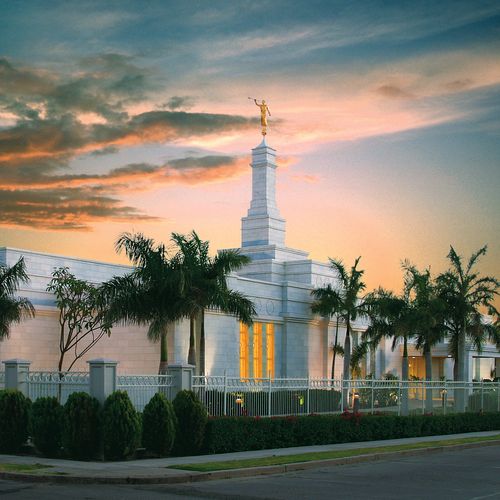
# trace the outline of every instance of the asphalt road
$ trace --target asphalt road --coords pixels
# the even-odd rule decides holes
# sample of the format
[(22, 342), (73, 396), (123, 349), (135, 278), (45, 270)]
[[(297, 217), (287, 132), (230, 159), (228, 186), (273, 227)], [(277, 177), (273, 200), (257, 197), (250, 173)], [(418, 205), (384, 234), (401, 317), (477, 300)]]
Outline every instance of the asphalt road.
[(154, 485), (150, 486), (78, 485), (30, 484), (9, 481), (0, 481), (0, 498), (48, 500), (59, 499), (187, 499), (322, 499), (333, 498), (353, 500), (359, 499), (368, 500), (414, 499), (435, 500), (491, 500), (500, 499), (500, 445), (459, 451), (423, 455), (361, 464), (319, 468), (306, 471), (251, 478), (171, 486)]

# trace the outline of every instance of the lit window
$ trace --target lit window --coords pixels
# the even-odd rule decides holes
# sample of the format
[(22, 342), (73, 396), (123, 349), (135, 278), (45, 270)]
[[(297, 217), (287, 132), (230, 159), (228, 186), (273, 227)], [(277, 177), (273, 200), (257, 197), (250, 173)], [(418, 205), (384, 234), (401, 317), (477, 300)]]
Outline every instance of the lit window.
[(253, 328), (253, 378), (262, 378), (262, 361), (263, 363), (262, 354), (262, 323), (254, 323)]
[(249, 368), (248, 364), (249, 358), (248, 346), (249, 342), (249, 333), (248, 326), (240, 322), (240, 376), (245, 378), (249, 376), (248, 370)]
[(269, 377), (274, 378), (274, 324), (266, 324), (266, 342), (267, 374)]
[[(240, 322), (240, 378), (254, 377), (252, 378), (275, 377), (274, 325), (271, 323), (261, 323), (255, 322), (250, 328)], [(250, 367), (252, 371), (250, 374)]]

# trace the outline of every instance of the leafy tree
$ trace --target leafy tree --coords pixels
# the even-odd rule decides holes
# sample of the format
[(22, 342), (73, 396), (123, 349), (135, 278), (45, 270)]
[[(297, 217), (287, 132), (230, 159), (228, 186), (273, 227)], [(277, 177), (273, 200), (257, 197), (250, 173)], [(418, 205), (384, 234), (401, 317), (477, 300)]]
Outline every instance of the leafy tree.
[[(311, 307), (312, 312), (319, 313), (325, 316), (331, 316), (336, 315), (342, 319), (346, 328), (344, 344), (344, 355), (343, 380), (350, 380), (351, 342), (352, 324), (358, 317), (365, 314), (365, 305), (359, 294), (367, 287), (362, 280), (364, 271), (357, 268), (361, 257), (357, 257), (349, 272), (345, 267), (342, 261), (330, 258), (330, 263), (337, 277), (337, 287), (333, 288), (329, 283), (326, 287), (315, 289), (311, 292), (315, 300)], [(344, 391), (344, 406), (346, 406), (347, 400), (347, 392)]]
[(63, 267), (55, 270), (52, 274), (52, 279), (46, 289), (56, 296), (56, 304), (59, 309), (59, 348), (60, 354), (58, 364), (58, 371), (62, 373), (64, 360), (67, 353), (73, 352), (73, 359), (64, 371), (69, 371), (79, 359), (83, 356), (105, 335), (110, 335), (112, 324), (106, 316), (107, 309), (102, 287), (98, 287), (76, 277), (67, 268)]
[(107, 316), (111, 322), (129, 322), (140, 325), (148, 325), (148, 338), (154, 342), (160, 341), (160, 362), (159, 373), (165, 373), (168, 359), (167, 346), (168, 325), (186, 316), (185, 305), (183, 301), (184, 285), (183, 270), (177, 258), (170, 258), (164, 244), (155, 245), (155, 241), (139, 233), (135, 235), (125, 233), (120, 236), (115, 245), (118, 252), (124, 251), (130, 260), (136, 267), (131, 273), (120, 277), (115, 277), (103, 285), (108, 305), (108, 312)]
[(256, 313), (252, 301), (243, 294), (230, 289), (227, 284), (227, 276), (249, 262), (249, 258), (241, 254), (236, 250), (222, 250), (214, 257), (209, 256), (209, 242), (201, 240), (194, 230), (189, 236), (173, 233), (172, 238), (179, 250), (177, 261), (181, 263), (184, 285), (183, 302), (186, 316), (190, 318), (190, 336), (188, 360), (190, 364), (196, 365), (195, 320), (200, 321), (200, 357), (199, 370), (200, 374), (205, 374), (205, 310), (211, 308), (237, 316), (240, 321), (248, 325), (252, 324), (252, 318)]
[(20, 323), (24, 318), (34, 317), (35, 313), (34, 307), (27, 298), (14, 297), (14, 294), (21, 283), (27, 283), (29, 280), (25, 267), (24, 259), (21, 257), (16, 264), (11, 267), (0, 265), (0, 340), (8, 337), (11, 323)]
[[(466, 263), (451, 245), (448, 256), (450, 267), (447, 271), (438, 276), (437, 282), (440, 295), (447, 305), (447, 329), (450, 340), (451, 354), (455, 360), (454, 379), (460, 381), (465, 381), (467, 377), (466, 360), (466, 339), (470, 338), (479, 350), (486, 339), (493, 340), (500, 348), (499, 319), (500, 315), (494, 304), (494, 300), (499, 294), (500, 283), (495, 277), (487, 276), (481, 276), (476, 268), (480, 258), (487, 254), (487, 246), (482, 247), (471, 255)], [(457, 391), (456, 398), (458, 411), (465, 409), (465, 394)], [(486, 325), (482, 319), (481, 308), (493, 317), (493, 322)]]

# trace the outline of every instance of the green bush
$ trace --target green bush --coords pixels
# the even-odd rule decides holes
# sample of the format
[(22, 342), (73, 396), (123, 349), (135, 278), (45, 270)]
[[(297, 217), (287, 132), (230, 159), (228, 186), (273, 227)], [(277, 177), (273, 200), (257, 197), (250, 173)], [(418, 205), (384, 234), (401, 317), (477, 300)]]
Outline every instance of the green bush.
[(0, 393), (0, 452), (13, 453), (18, 452), (27, 439), (28, 435), (30, 411), (31, 401), (20, 392), (16, 390), (2, 390)]
[(131, 402), (127, 392), (123, 391), (115, 391), (106, 400), (103, 407), (102, 420), (104, 458), (117, 460), (127, 458), (134, 454), (140, 443), (141, 430), (139, 417), (137, 412)]
[(87, 459), (95, 457), (99, 451), (101, 438), (100, 406), (98, 400), (83, 392), (77, 392), (70, 395), (63, 408), (64, 417), (63, 436), (63, 446), (65, 450), (72, 458), (81, 459)]
[(207, 419), (207, 411), (203, 405), (192, 391), (183, 390), (178, 393), (173, 401), (173, 405), (178, 424), (174, 444), (174, 452), (179, 455), (191, 455), (199, 453), (203, 444)]
[(406, 417), (394, 415), (363, 415), (347, 413), (340, 415), (312, 415), (308, 416), (264, 418), (254, 417), (213, 417), (208, 420), (205, 438), (204, 451), (208, 453), (221, 453), (285, 447), (315, 445), (400, 438), (492, 430), (500, 430), (500, 412), (476, 414), (469, 413), (434, 416), (423, 415)]
[(63, 409), (56, 397), (44, 397), (36, 400), (32, 405), (31, 428), (32, 439), (37, 449), (43, 454), (47, 456), (56, 456), (60, 451), (62, 443), (62, 435), (64, 418)]
[(142, 445), (149, 451), (161, 456), (168, 454), (173, 447), (177, 425), (177, 421), (172, 403), (166, 399), (165, 395), (157, 392), (145, 407), (142, 416)]

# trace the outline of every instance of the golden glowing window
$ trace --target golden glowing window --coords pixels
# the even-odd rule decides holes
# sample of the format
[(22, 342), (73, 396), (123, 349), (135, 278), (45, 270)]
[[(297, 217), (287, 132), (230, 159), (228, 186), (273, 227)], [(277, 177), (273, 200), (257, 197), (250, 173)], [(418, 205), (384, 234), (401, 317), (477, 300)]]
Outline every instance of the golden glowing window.
[(249, 372), (249, 333), (248, 326), (240, 322), (240, 377), (248, 377), (249, 375), (248, 370)]
[(253, 328), (253, 378), (262, 378), (262, 361), (263, 363), (262, 354), (262, 323), (254, 323)]
[(260, 323), (256, 322), (249, 328), (240, 322), (240, 377), (243, 378), (251, 377), (256, 378), (269, 377), (275, 377), (275, 371), (274, 326), (272, 323)]
[(266, 324), (266, 360), (267, 376), (273, 378), (275, 373), (274, 372), (274, 324)]

